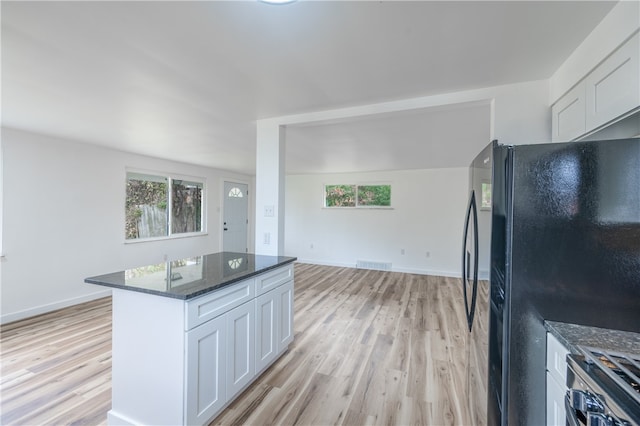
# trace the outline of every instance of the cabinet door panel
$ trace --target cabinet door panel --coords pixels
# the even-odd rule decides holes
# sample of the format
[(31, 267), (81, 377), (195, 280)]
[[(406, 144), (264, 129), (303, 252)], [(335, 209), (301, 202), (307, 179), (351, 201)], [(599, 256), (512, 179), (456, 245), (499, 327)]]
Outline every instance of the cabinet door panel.
[(226, 324), (224, 316), (212, 320), (188, 332), (187, 337), (186, 412), (186, 424), (203, 424), (216, 414), (227, 401), (225, 385), (226, 354), (225, 350), (226, 340)]
[(227, 318), (227, 393), (230, 399), (235, 395), (247, 384), (254, 378), (255, 372), (255, 300), (250, 301), (230, 311), (225, 315)]
[(566, 356), (570, 353), (551, 333), (547, 333), (547, 352), (546, 350), (547, 358), (546, 363), (547, 369), (557, 382), (562, 383), (566, 383), (566, 375), (567, 367)]
[(551, 374), (548, 371), (546, 376), (547, 392), (547, 410), (546, 417), (547, 425), (551, 426), (566, 425), (566, 413), (564, 403), (566, 387), (559, 384)]
[(256, 333), (256, 372), (262, 371), (277, 356), (277, 333), (278, 307), (277, 305), (279, 293), (275, 290), (262, 295), (257, 298)]
[(598, 127), (626, 113), (640, 105), (640, 34), (635, 35), (607, 58), (591, 73), (586, 78), (586, 123), (588, 131)]
[(559, 100), (552, 108), (552, 142), (563, 142), (572, 140), (585, 133), (586, 126), (585, 121), (585, 83), (582, 81)]
[(293, 281), (289, 281), (277, 289), (278, 297), (278, 312), (279, 316), (278, 321), (278, 330), (277, 334), (278, 338), (278, 353), (283, 352), (293, 340), (293, 322), (294, 308), (293, 304), (294, 298), (294, 285)]

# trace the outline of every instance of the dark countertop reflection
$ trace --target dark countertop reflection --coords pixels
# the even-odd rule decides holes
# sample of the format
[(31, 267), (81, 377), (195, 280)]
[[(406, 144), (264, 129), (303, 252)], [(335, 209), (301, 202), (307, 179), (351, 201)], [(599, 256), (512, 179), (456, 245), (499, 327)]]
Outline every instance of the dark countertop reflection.
[(91, 277), (84, 279), (87, 283), (185, 300), (200, 296), (234, 283), (295, 261), (296, 257), (258, 255), (245, 253), (221, 252), (200, 256), (182, 259)]

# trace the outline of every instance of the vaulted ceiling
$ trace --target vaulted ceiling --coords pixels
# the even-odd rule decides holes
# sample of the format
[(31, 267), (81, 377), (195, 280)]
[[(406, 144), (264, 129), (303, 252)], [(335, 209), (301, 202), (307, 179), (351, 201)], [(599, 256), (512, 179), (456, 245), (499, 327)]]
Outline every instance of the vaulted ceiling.
[[(548, 79), (614, 5), (613, 1), (470, 1), (301, 1), (280, 7), (255, 1), (29, 2), (2, 1), (2, 125), (126, 151), (251, 174), (255, 172), (255, 120), (524, 81)], [(456, 147), (488, 134), (488, 107), (475, 105), (456, 109), (417, 110), (404, 115), (361, 118), (353, 121), (299, 126), (287, 130), (288, 173), (376, 170), (461, 166), (455, 156)], [(467, 126), (454, 126), (448, 125), (463, 117)]]

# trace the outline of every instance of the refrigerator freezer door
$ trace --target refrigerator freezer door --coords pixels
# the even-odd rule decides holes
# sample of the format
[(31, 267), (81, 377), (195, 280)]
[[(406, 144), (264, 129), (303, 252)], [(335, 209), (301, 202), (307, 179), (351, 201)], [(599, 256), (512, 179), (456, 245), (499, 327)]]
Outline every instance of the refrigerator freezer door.
[(544, 408), (545, 331), (543, 320), (550, 320), (636, 332), (640, 331), (640, 194), (640, 139), (518, 146), (514, 147), (513, 198), (510, 275), (507, 287), (507, 301), (509, 309), (507, 417), (509, 424), (541, 424), (545, 422)]

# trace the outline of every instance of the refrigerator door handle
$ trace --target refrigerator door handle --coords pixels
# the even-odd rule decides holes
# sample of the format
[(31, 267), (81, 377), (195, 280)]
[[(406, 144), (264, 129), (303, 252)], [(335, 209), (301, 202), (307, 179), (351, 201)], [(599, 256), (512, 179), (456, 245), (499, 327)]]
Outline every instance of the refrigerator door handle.
[[(477, 288), (477, 281), (478, 261), (477, 257), (478, 253), (478, 246), (477, 213), (475, 197), (475, 191), (472, 190), (465, 218), (463, 237), (462, 266), (462, 288), (465, 307), (465, 312), (469, 329), (471, 329), (475, 307), (475, 303)], [(474, 236), (474, 260), (473, 273), (474, 271), (473, 282), (472, 299), (470, 305), (467, 295), (467, 287), (468, 283), (467, 276), (469, 271), (467, 270), (468, 266), (467, 255), (467, 240), (471, 216), (473, 216)]]
[(476, 204), (474, 195), (472, 206), (473, 219), (474, 233), (474, 254), (473, 277), (472, 296), (471, 305), (469, 309), (469, 330), (471, 331), (475, 314), (478, 284), (479, 252), (479, 239), (478, 218)]

